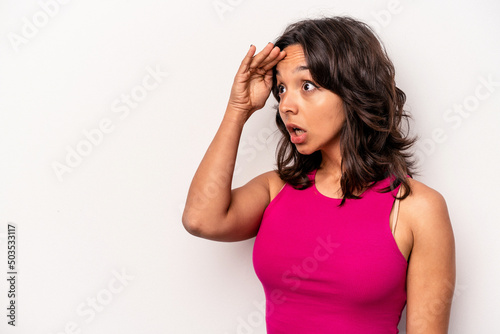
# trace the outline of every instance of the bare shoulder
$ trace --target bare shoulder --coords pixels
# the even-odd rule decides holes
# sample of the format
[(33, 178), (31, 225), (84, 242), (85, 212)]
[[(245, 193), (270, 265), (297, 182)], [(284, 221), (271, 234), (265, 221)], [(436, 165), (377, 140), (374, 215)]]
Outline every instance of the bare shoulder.
[(428, 206), (436, 208), (446, 205), (444, 197), (436, 190), (428, 186), (421, 182), (414, 179), (409, 179), (409, 183), (411, 188), (411, 192), (408, 198), (408, 202), (412, 202), (412, 205), (421, 206)]
[(266, 185), (267, 189), (268, 189), (269, 193), (270, 200), (272, 200), (280, 191), (283, 187), (285, 183), (279, 176), (278, 172), (276, 171), (268, 171), (256, 177), (261, 182)]
[(427, 230), (434, 230), (440, 227), (446, 229), (450, 227), (450, 221), (446, 202), (444, 198), (439, 192), (419, 181), (413, 179), (409, 179), (411, 189), (411, 193), (405, 200), (401, 201), (401, 213), (403, 213), (410, 223), (413, 232), (423, 232)]

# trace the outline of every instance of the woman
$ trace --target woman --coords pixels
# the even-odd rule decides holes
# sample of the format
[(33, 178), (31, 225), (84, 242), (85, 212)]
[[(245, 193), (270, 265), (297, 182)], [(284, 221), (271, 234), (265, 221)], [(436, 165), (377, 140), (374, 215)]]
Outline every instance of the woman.
[[(275, 44), (269, 43), (257, 56), (255, 46), (251, 46), (235, 77), (224, 118), (192, 181), (183, 216), (183, 225), (193, 235), (218, 241), (236, 241), (256, 237), (254, 248), (254, 267), (266, 293), (266, 321), (268, 333), (396, 333), (402, 310), (407, 305), (407, 333), (447, 333), (455, 279), (454, 238), (445, 201), (438, 192), (411, 178), (412, 162), (406, 150), (414, 143), (403, 132), (405, 94), (395, 84), (393, 66), (373, 32), (364, 24), (351, 18), (335, 17), (297, 22), (289, 26)], [(252, 114), (263, 107), (271, 91), (278, 102), (276, 122), (283, 136), (278, 148), (277, 169), (258, 176), (240, 188), (230, 189), (241, 129)]]

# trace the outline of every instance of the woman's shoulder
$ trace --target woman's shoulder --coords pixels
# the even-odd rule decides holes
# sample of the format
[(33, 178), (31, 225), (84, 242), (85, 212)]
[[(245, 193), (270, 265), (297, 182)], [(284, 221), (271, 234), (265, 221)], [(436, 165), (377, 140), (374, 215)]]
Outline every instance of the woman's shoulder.
[(257, 177), (261, 179), (267, 184), (268, 187), (270, 199), (271, 200), (282, 190), (286, 182), (281, 179), (277, 171), (273, 170), (274, 171), (269, 171), (262, 174)]
[(419, 206), (424, 206), (428, 208), (433, 207), (439, 206), (445, 204), (444, 197), (438, 191), (423, 183), (419, 181), (412, 178), (408, 178), (408, 182), (411, 190), (409, 195), (407, 198), (407, 202), (411, 202), (412, 205)]
[(400, 201), (400, 215), (403, 215), (410, 223), (413, 231), (424, 230), (430, 228), (434, 228), (441, 224), (447, 225), (449, 222), (449, 216), (446, 202), (443, 196), (438, 191), (415, 179), (409, 178), (408, 180), (411, 191), (409, 195), (403, 200)]

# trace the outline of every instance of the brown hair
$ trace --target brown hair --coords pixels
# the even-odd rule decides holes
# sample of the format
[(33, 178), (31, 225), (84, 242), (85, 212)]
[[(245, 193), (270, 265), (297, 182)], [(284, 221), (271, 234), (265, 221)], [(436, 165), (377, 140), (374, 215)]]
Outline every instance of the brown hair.
[[(284, 33), (277, 40), (275, 44), (282, 50), (290, 45), (302, 45), (311, 75), (316, 83), (338, 95), (342, 99), (346, 120), (341, 130), (341, 142), (342, 172), (341, 183), (343, 198), (341, 205), (349, 198), (359, 198), (356, 194), (376, 182), (391, 176), (391, 183), (389, 187), (383, 189), (384, 193), (393, 189), (402, 184), (403, 190), (401, 198), (405, 198), (411, 193), (407, 175), (412, 175), (414, 163), (407, 151), (416, 140), (402, 130), (402, 119), (408, 121), (409, 115), (402, 109), (407, 98), (403, 91), (396, 87), (394, 67), (385, 50), (370, 27), (363, 23), (348, 17), (333, 17), (299, 21), (287, 27)], [(283, 135), (277, 149), (277, 166), (280, 177), (296, 188), (303, 189), (312, 185), (307, 174), (320, 167), (322, 159), (320, 150), (308, 156), (300, 154), (290, 140), (290, 136), (281, 118), (277, 107), (276, 122), (280, 131)], [(280, 102), (274, 68), (272, 94)]]

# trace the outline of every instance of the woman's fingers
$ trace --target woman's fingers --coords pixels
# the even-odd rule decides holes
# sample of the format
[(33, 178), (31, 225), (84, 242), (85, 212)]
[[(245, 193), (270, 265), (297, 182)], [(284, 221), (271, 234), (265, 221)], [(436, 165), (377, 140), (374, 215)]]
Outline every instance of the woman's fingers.
[(250, 71), (254, 71), (260, 69), (266, 72), (273, 68), (277, 63), (283, 59), (286, 55), (285, 51), (281, 51), (278, 47), (275, 47), (272, 43), (268, 43), (264, 49), (255, 56), (256, 48), (254, 45), (251, 45), (238, 70), (238, 73), (242, 74)]
[[(268, 57), (268, 62), (262, 65), (262, 68), (266, 71), (268, 71), (272, 69), (276, 64), (282, 60), (283, 60), (286, 55), (286, 52), (284, 51), (280, 51), (280, 49), (276, 47), (270, 55), (270, 57)], [(275, 52), (275, 55), (272, 54)]]
[(250, 66), (251, 69), (255, 69), (261, 67), (262, 62), (266, 60), (274, 49), (274, 45), (272, 43), (268, 43), (261, 52), (260, 52), (254, 57), (253, 58), (251, 63)]
[(238, 73), (243, 73), (247, 71), (248, 71), (249, 68), (256, 50), (256, 47), (252, 44), (249, 49), (240, 66), (238, 70)]

